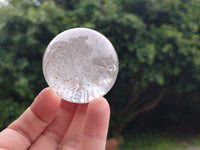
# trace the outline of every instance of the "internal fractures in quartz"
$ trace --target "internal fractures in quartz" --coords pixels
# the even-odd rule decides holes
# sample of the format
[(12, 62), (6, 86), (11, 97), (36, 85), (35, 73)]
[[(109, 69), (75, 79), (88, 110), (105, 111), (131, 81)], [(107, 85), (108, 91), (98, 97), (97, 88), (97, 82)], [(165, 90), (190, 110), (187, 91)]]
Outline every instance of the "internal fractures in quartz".
[(67, 41), (58, 41), (50, 45), (49, 50), (46, 54), (47, 58), (43, 63), (45, 69), (44, 73), (47, 79), (49, 79), (48, 83), (57, 94), (64, 99), (74, 102), (83, 103), (88, 102), (100, 96), (103, 96), (111, 87), (114, 84), (118, 70), (118, 62), (117, 58), (113, 57), (113, 53), (99, 53), (103, 48), (105, 52), (107, 48), (106, 45), (102, 44), (96, 48), (97, 45), (87, 44), (88, 36), (77, 36), (79, 37), (71, 38)]

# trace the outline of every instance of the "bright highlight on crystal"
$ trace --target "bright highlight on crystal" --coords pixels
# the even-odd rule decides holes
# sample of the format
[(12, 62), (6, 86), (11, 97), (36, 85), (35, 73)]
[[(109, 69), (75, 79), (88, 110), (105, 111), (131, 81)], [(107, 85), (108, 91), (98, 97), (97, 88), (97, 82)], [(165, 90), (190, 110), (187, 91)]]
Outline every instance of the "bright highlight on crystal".
[(91, 101), (96, 98), (103, 96), (111, 89), (116, 80), (118, 72), (118, 58), (116, 52), (114, 48), (108, 39), (97, 31), (85, 28), (75, 28), (63, 32), (56, 36), (49, 44), (44, 54), (43, 59), (43, 72), (47, 83), (52, 89), (55, 93), (65, 100), (76, 103), (87, 103)]

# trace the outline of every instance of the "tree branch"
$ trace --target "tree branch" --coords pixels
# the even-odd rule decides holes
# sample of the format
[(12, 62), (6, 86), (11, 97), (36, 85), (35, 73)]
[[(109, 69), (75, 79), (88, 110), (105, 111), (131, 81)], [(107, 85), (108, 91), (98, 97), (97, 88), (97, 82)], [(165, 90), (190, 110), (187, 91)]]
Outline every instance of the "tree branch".
[(117, 133), (120, 134), (121, 132), (124, 128), (127, 123), (140, 114), (144, 112), (149, 111), (156, 107), (164, 95), (165, 93), (164, 89), (158, 96), (152, 104), (148, 105), (146, 105), (142, 107), (134, 113), (127, 118), (126, 119), (120, 126), (118, 129)]
[(122, 108), (120, 114), (125, 115), (127, 113), (127, 109), (128, 111), (130, 107), (137, 102), (144, 90), (145, 89), (139, 89), (141, 90), (137, 92), (137, 96), (136, 94), (133, 99), (128, 102), (123, 109)]

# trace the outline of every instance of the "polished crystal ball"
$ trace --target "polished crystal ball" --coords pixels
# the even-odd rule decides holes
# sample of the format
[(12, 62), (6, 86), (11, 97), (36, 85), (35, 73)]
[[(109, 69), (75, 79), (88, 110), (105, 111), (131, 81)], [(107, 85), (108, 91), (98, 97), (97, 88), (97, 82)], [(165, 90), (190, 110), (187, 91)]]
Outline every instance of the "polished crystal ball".
[(115, 82), (117, 77), (118, 71), (118, 58), (115, 50), (113, 46), (110, 42), (105, 36), (98, 32), (94, 30), (85, 28), (75, 28), (73, 29), (67, 30), (57, 35), (49, 44), (44, 54), (43, 59), (43, 72), (47, 83), (55, 93), (65, 100), (76, 103), (87, 103), (91, 101), (96, 98), (103, 96), (111, 89)]

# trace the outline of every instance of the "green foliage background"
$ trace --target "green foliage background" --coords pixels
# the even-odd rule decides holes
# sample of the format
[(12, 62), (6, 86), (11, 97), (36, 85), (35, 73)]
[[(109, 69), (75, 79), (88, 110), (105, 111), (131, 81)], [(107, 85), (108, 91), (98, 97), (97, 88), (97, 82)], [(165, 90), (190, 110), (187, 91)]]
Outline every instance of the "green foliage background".
[[(188, 91), (196, 90), (200, 82), (200, 13), (200, 0), (115, 0), (71, 0), (67, 1), (61, 0), (48, 0), (44, 1), (40, 0), (35, 1), (23, 0), (10, 0), (9, 5), (0, 5), (0, 128), (3, 128), (20, 115), (23, 111), (33, 100), (40, 90), (47, 86), (43, 77), (41, 64), (42, 60), (42, 56), (46, 47), (53, 37), (64, 30), (76, 27), (86, 27), (98, 30), (110, 39), (116, 49), (119, 56), (120, 66), (118, 79), (114, 87), (107, 96), (110, 103), (112, 112), (111, 121), (111, 130), (113, 134), (120, 126), (119, 124), (124, 121), (141, 107), (152, 102), (163, 91), (168, 94), (181, 94)], [(138, 104), (134, 104), (134, 99), (137, 99)], [(131, 106), (126, 106), (129, 101)], [(125, 112), (120, 114), (121, 111)]]

